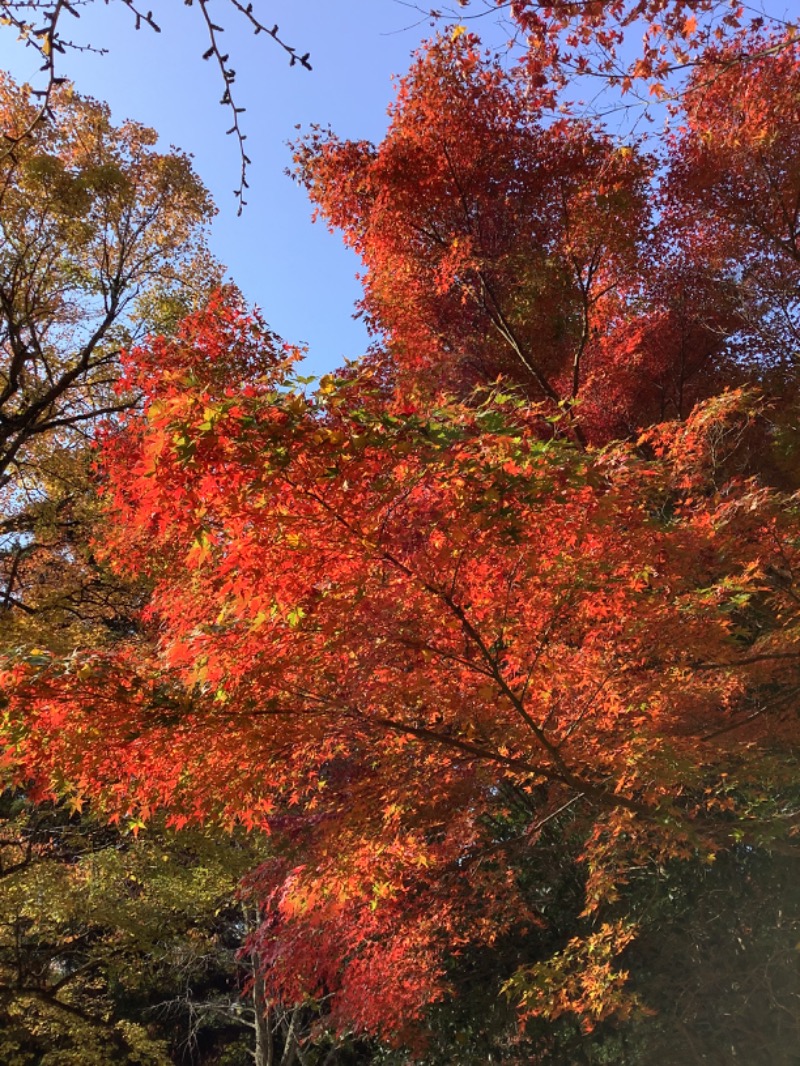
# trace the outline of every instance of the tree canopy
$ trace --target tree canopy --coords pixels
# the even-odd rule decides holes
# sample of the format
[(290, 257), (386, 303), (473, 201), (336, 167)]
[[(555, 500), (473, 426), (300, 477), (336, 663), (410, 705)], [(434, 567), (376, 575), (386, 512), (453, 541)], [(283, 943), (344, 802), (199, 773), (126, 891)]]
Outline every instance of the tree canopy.
[[(631, 1062), (791, 1063), (798, 1021), (797, 774), (798, 614), (797, 243), (800, 183), (796, 146), (800, 45), (793, 28), (740, 27), (732, 14), (698, 43), (671, 128), (661, 143), (621, 142), (597, 121), (550, 110), (569, 68), (561, 34), (611, 49), (619, 42), (610, 26), (663, 10), (652, 4), (537, 7), (522, 2), (510, 12), (528, 34), (526, 62), (511, 71), (460, 26), (427, 45), (399, 84), (387, 135), (378, 146), (315, 129), (295, 146), (296, 173), (320, 214), (363, 259), (363, 310), (377, 338), (371, 354), (313, 382), (299, 374), (300, 351), (279, 339), (230, 286), (178, 323), (125, 351), (117, 393), (141, 398), (106, 422), (97, 470), (103, 517), (92, 551), (122, 585), (145, 589), (132, 629), (70, 649), (30, 645), (5, 658), (2, 737), (9, 776), (33, 798), (92, 804), (114, 824), (139, 828), (163, 815), (171, 829), (213, 826), (269, 834), (269, 855), (245, 880), (260, 917), (247, 942), (266, 1004), (306, 1023), (304, 1039), (283, 1049), (323, 1060), (331, 1034), (375, 1061)], [(685, 43), (711, 5), (674, 4), (653, 30)]]
[[(202, 299), (219, 277), (219, 270), (207, 250), (204, 237), (214, 207), (184, 154), (156, 152), (154, 132), (131, 122), (115, 128), (106, 107), (64, 88), (51, 99), (52, 120), (36, 129), (3, 156), (0, 201), (0, 341), (4, 355), (0, 371), (0, 491), (3, 508), (3, 611), (32, 618), (54, 596), (77, 615), (104, 612), (102, 589), (91, 591), (92, 569), (78, 545), (92, 509), (86, 474), (97, 423), (124, 410), (135, 398), (117, 389), (120, 351), (147, 331), (167, 328)], [(1, 123), (10, 130), (27, 128), (37, 109), (29, 91), (5, 76), (0, 86)], [(112, 621), (116, 607), (109, 601), (105, 615)], [(78, 587), (65, 577), (65, 570), (74, 573)]]

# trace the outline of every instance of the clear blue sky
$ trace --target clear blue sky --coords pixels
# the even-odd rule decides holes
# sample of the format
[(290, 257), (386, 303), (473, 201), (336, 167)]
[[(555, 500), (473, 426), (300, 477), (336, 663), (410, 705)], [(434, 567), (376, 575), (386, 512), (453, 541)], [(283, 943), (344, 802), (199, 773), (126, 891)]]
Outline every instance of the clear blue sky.
[[(61, 60), (60, 72), (73, 78), (81, 91), (110, 103), (115, 120), (132, 117), (156, 128), (164, 145), (174, 144), (193, 154), (197, 171), (212, 193), (219, 208), (212, 239), (213, 249), (249, 300), (260, 305), (273, 328), (289, 341), (309, 343), (308, 372), (321, 373), (363, 352), (369, 342), (362, 324), (352, 319), (353, 306), (359, 294), (356, 258), (321, 223), (312, 226), (306, 194), (283, 174), (291, 159), (285, 142), (297, 136), (296, 124), (329, 123), (341, 136), (380, 139), (386, 125), (386, 108), (392, 97), (391, 75), (405, 72), (413, 48), (432, 31), (427, 23), (411, 26), (420, 16), (396, 0), (256, 0), (255, 7), (270, 24), (277, 22), (286, 41), (311, 54), (313, 72), (289, 67), (284, 53), (262, 34), (257, 38), (222, 0), (217, 0), (220, 19), (226, 25), (225, 44), (237, 73), (236, 92), (244, 106), (248, 153), (252, 159), (247, 208), (239, 219), (232, 193), (238, 178), (238, 154), (234, 138), (225, 136), (230, 116), (218, 103), (222, 90), (216, 68), (201, 59), (207, 45), (198, 11), (175, 0), (151, 0), (153, 12), (163, 31), (160, 36), (145, 28), (135, 34), (129, 12), (120, 4), (96, 2), (82, 9), (82, 18), (63, 27), (76, 40), (109, 48), (107, 56), (69, 55)], [(8, 30), (0, 33), (0, 64), (18, 79), (35, 81), (38, 64), (32, 49), (23, 50)]]

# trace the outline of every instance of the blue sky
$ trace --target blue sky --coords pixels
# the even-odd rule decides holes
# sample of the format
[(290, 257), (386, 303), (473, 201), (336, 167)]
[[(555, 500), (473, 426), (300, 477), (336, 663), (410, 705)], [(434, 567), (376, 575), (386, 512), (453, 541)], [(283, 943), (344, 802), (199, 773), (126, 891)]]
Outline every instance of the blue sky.
[[(289, 341), (309, 343), (308, 372), (321, 373), (363, 352), (369, 342), (362, 324), (351, 317), (358, 294), (357, 259), (321, 223), (312, 226), (306, 194), (283, 173), (291, 158), (285, 142), (297, 136), (296, 124), (329, 123), (341, 136), (380, 139), (386, 125), (386, 109), (393, 95), (391, 76), (407, 69), (410, 53), (432, 29), (413, 10), (396, 0), (261, 0), (254, 5), (288, 42), (311, 54), (313, 72), (289, 67), (283, 52), (262, 34), (258, 38), (218, 0), (219, 18), (227, 26), (224, 40), (237, 73), (236, 94), (246, 109), (247, 150), (252, 159), (248, 206), (238, 219), (233, 191), (238, 179), (238, 155), (234, 138), (225, 136), (230, 117), (218, 103), (222, 91), (215, 67), (201, 59), (207, 45), (198, 11), (174, 0), (151, 0), (154, 16), (163, 28), (160, 36), (144, 28), (135, 34), (129, 12), (120, 4), (105, 5), (96, 0), (67, 28), (74, 39), (109, 48), (107, 56), (69, 55), (61, 60), (60, 72), (73, 78), (81, 91), (110, 103), (116, 121), (130, 116), (157, 129), (163, 145), (174, 144), (193, 154), (198, 173), (210, 189), (219, 208), (212, 239), (212, 247), (248, 299), (260, 305), (273, 328)], [(35, 80), (38, 64), (32, 49), (23, 50), (10, 32), (0, 32), (0, 65), (21, 80)]]

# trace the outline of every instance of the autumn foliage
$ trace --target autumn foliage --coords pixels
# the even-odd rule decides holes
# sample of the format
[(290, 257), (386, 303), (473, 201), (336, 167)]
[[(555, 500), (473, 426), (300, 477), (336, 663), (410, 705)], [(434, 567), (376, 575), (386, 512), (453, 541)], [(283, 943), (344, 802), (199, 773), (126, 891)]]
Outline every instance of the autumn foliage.
[[(368, 359), (322, 379), (313, 393), (297, 375), (297, 355), (225, 289), (168, 338), (156, 337), (128, 354), (122, 387), (142, 397), (141, 408), (108, 426), (97, 470), (108, 518), (96, 548), (122, 574), (146, 580), (153, 590), (134, 638), (63, 660), (39, 650), (7, 664), (6, 764), (43, 794), (91, 795), (114, 819), (138, 826), (163, 807), (173, 825), (215, 821), (269, 832), (274, 856), (246, 881), (264, 916), (253, 940), (275, 1001), (325, 1003), (327, 1024), (419, 1048), (432, 1005), (458, 999), (460, 965), (486, 951), (521, 1023), (575, 1015), (585, 1029), (655, 1008), (627, 986), (627, 964), (646, 919), (641, 883), (753, 855), (796, 855), (796, 701), (800, 675), (796, 397), (797, 141), (797, 45), (793, 38), (746, 38), (752, 63), (727, 63), (745, 39), (718, 46), (691, 75), (681, 124), (663, 150), (618, 142), (594, 122), (547, 115), (522, 73), (508, 74), (463, 33), (426, 48), (401, 84), (383, 144), (347, 143), (318, 130), (296, 150), (299, 172), (320, 212), (364, 260), (364, 311), (384, 343)], [(568, 920), (541, 893), (562, 891), (567, 869), (579, 873)], [(524, 25), (539, 16), (522, 3), (514, 8)]]

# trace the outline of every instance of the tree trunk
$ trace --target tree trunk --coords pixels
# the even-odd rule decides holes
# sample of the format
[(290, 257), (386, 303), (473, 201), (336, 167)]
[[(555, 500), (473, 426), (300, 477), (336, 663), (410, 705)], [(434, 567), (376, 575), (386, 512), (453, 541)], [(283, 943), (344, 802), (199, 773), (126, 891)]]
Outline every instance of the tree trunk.
[(253, 1004), (255, 1020), (255, 1047), (254, 1056), (255, 1066), (274, 1066), (274, 1045), (270, 1021), (270, 1014), (266, 1003), (264, 982), (258, 962), (258, 957), (254, 954), (252, 958), (253, 986)]

